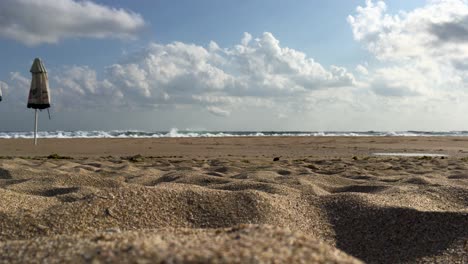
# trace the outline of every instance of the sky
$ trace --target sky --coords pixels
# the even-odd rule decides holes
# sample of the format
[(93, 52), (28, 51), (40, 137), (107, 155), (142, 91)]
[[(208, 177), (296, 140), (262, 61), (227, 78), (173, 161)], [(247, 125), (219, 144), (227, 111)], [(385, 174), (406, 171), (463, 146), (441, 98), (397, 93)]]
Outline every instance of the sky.
[(344, 0), (313, 1), (307, 0), (284, 1), (274, 0), (165, 0), (97, 0), (89, 1), (67, 0), (1, 0), (0, 5), (0, 86), (4, 99), (0, 104), (0, 131), (30, 131), (33, 125), (33, 110), (26, 108), (31, 76), (29, 70), (35, 57), (40, 57), (48, 70), (52, 103), (50, 121), (45, 112), (40, 113), (40, 130), (138, 130), (165, 131), (175, 127), (181, 130), (373, 131), (397, 131), (416, 130), (435, 131), (468, 130), (468, 0), (390, 0), (386, 1)]

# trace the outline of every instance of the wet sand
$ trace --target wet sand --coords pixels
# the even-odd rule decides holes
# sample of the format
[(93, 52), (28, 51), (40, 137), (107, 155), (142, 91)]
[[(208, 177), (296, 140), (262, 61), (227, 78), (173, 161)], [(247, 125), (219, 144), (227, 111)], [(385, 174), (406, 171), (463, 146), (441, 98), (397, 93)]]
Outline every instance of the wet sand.
[(140, 154), (146, 156), (182, 156), (188, 158), (200, 158), (227, 157), (231, 156), (252, 158), (259, 157), (268, 157), (278, 155), (292, 158), (313, 156), (318, 157), (344, 157), (358, 155), (366, 156), (380, 152), (424, 152), (462, 157), (468, 155), (468, 137), (233, 137), (229, 138), (164, 138), (142, 139), (39, 139), (39, 145), (34, 148), (32, 139), (0, 139), (0, 156), (44, 156), (53, 153), (58, 153), (62, 155), (77, 157), (101, 157), (110, 155), (117, 156), (124, 156)]
[[(29, 263), (42, 259), (52, 263), (74, 262), (79, 263), (105, 262), (162, 263), (204, 262), (213, 263), (263, 263), (268, 262), (315, 263), (467, 263), (468, 256), (468, 138), (440, 137), (320, 137), (313, 138), (263, 137), (257, 138), (138, 139), (100, 139), (40, 140), (38, 148), (31, 146), (32, 140), (0, 140), (0, 262)], [(449, 157), (408, 157), (372, 156), (380, 152), (445, 154)]]

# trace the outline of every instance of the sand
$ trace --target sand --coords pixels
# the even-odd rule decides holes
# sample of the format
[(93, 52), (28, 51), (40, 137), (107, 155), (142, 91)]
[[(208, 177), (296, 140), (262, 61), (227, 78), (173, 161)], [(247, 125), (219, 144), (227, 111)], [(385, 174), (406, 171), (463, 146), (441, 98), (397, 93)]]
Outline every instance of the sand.
[[(304, 138), (272, 137), (266, 138), (130, 139), (102, 139), (40, 140), (37, 148), (31, 147), (31, 140), (0, 140), (0, 262), (31, 263), (41, 260), (51, 263), (112, 263), (119, 262), (142, 263), (444, 263), (468, 263), (468, 139), (451, 137), (357, 137), (328, 137)], [(383, 152), (444, 154), (449, 156), (435, 157), (375, 156), (371, 154)]]

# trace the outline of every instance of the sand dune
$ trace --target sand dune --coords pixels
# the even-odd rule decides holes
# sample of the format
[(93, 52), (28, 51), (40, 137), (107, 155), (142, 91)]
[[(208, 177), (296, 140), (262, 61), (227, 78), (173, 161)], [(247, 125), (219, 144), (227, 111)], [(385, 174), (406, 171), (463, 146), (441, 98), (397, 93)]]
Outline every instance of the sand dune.
[(427, 262), (466, 263), (468, 258), (468, 162), (462, 157), (375, 157), (369, 156), (326, 158), (301, 156), (274, 161), (269, 157), (212, 157), (208, 158), (166, 157), (119, 157), (115, 156), (86, 158), (77, 156), (69, 159), (56, 159), (43, 157), (27, 158), (0, 158), (0, 252), (0, 262), (32, 263), (38, 257), (57, 264), (64, 261), (87, 262), (98, 260), (106, 262), (125, 261), (136, 262), (146, 260), (154, 262), (234, 262), (241, 263), (278, 262), (357, 263), (361, 261), (372, 263), (423, 263)]

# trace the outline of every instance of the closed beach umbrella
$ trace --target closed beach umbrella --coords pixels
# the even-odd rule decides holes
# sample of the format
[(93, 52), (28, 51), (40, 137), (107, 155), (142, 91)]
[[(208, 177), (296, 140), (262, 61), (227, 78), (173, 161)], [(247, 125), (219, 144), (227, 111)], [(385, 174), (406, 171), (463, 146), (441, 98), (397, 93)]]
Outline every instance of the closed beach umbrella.
[(2, 91), (0, 86), (0, 101), (2, 101)]
[(46, 109), (50, 107), (50, 96), (48, 80), (47, 72), (43, 63), (39, 58), (36, 57), (30, 70), (32, 77), (30, 90), (27, 107), (35, 109), (35, 114), (34, 137), (34, 144), (37, 145), (37, 132), (38, 114), (37, 110)]

